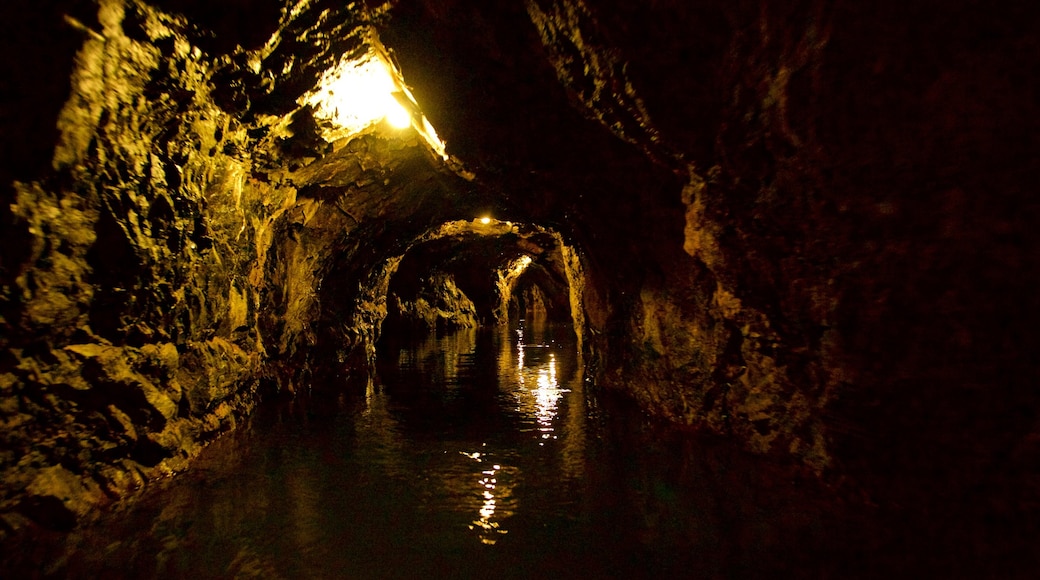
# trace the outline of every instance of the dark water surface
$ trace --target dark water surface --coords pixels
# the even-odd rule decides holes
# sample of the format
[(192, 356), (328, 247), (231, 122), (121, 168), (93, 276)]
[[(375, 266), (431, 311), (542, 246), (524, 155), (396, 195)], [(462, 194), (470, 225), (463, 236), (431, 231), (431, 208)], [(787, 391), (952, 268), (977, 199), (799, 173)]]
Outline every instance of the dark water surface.
[(379, 374), (366, 388), (335, 394), (322, 393), (264, 407), (240, 429), (209, 446), (190, 471), (156, 486), (139, 500), (70, 537), (71, 555), (46, 565), (51, 572), (72, 577), (303, 578), (611, 578), (856, 577), (870, 568), (872, 531), (852, 510), (840, 507), (813, 483), (761, 458), (750, 457), (727, 447), (655, 428), (639, 412), (589, 392), (569, 327), (520, 323), (520, 327), (463, 331), (442, 337), (381, 345)]

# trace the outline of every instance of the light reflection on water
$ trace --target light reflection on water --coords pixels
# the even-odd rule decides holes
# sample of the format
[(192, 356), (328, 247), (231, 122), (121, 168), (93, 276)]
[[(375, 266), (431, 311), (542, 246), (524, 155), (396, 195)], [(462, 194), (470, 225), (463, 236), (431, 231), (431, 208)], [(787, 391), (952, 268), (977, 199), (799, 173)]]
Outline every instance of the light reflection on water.
[(73, 536), (71, 556), (50, 559), (55, 569), (68, 577), (461, 578), (549, 578), (730, 577), (780, 569), (804, 577), (843, 577), (845, 554), (835, 548), (834, 520), (852, 521), (847, 513), (830, 517), (828, 506), (810, 502), (782, 484), (784, 479), (724, 448), (694, 445), (684, 438), (656, 430), (627, 407), (602, 408), (605, 399), (587, 394), (572, 332), (568, 328), (531, 324), (519, 327), (462, 331), (444, 336), (381, 344), (379, 374), (360, 389), (316, 390), (314, 396), (264, 408), (236, 432), (210, 445), (189, 472), (157, 486), (136, 504)]
[[(540, 326), (529, 332), (522, 321), (515, 329), (500, 328), (492, 333), (490, 344), (497, 352), (497, 375), (494, 379), (493, 403), (485, 411), (488, 415), (515, 425), (515, 432), (496, 444), (480, 441), (479, 452), (468, 448), (458, 450), (458, 455), (473, 461), (471, 482), (475, 483), (469, 498), (457, 498), (456, 508), (468, 507), (475, 516), (467, 526), (482, 544), (494, 546), (509, 530), (508, 520), (523, 507), (514, 489), (524, 479), (525, 471), (521, 464), (509, 457), (519, 457), (523, 448), (533, 443), (543, 448), (548, 440), (558, 440), (557, 430), (568, 432), (556, 425), (560, 408), (564, 403), (576, 409), (578, 417), (584, 418), (584, 401), (581, 395), (581, 369), (568, 334), (569, 329)], [(408, 388), (406, 383), (397, 382), (397, 372), (406, 375), (413, 371), (423, 372), (426, 379), (438, 384), (448, 400), (458, 397), (465, 398), (467, 389), (473, 387), (474, 364), (478, 359), (478, 332), (464, 330), (446, 336), (398, 346), (396, 368), (382, 376), (389, 389)], [(571, 480), (579, 478), (581, 461), (553, 461), (569, 466), (552, 477)], [(572, 388), (561, 386), (558, 353), (569, 361), (565, 379)], [(572, 426), (572, 440), (584, 438), (583, 423), (579, 418)], [(458, 488), (459, 483), (451, 476), (436, 484), (445, 489)], [(561, 457), (573, 455), (565, 446), (551, 451)], [(382, 425), (379, 432), (395, 431)], [(374, 401), (370, 395), (367, 405), (372, 406)], [(455, 470), (446, 470), (444, 474), (454, 474)], [(574, 396), (565, 402), (564, 396)], [(538, 340), (528, 342), (530, 336)]]
[(543, 439), (555, 438), (553, 424), (557, 414), (560, 400), (570, 389), (561, 388), (557, 378), (557, 368), (556, 353), (549, 352), (547, 361), (532, 365), (525, 365), (525, 348), (552, 348), (552, 345), (537, 344), (528, 346), (524, 342), (523, 326), (517, 330), (516, 348), (517, 364), (515, 397), (517, 404), (517, 413), (535, 418), (537, 430)]

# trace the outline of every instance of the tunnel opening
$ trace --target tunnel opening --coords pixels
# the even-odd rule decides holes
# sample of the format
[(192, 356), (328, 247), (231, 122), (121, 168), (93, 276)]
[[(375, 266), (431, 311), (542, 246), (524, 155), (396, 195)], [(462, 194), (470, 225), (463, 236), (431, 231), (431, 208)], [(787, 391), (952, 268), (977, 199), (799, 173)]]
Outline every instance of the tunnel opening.
[(563, 268), (560, 241), (551, 234), (523, 226), (516, 226), (503, 233), (490, 236), (473, 233), (447, 236), (419, 244), (403, 257), (388, 287), (388, 310), (382, 333), (394, 330), (443, 330), (505, 324), (523, 317), (528, 309), (557, 323), (572, 323), (569, 297), (570, 285)]
[(585, 332), (582, 299), (586, 282), (582, 274), (579, 253), (556, 231), (536, 225), (484, 217), (471, 220), (449, 221), (419, 237), (404, 253), (384, 262), (370, 292), (385, 291), (375, 301), (386, 306), (375, 328), (373, 344), (377, 346), (426, 335), (443, 335), (457, 330), (507, 326), (515, 327), (528, 317), (541, 323), (568, 326), (580, 348)]
[[(1040, 453), (1035, 333), (1036, 254), (1033, 137), (1039, 134), (1031, 85), (1020, 77), (1035, 61), (1035, 17), (1021, 9), (983, 10), (977, 2), (907, 8), (897, 1), (860, 8), (829, 0), (784, 9), (773, 3), (655, 3), (650, 7), (610, 0), (537, 0), (521, 3), (282, 0), (59, 0), (37, 4), (21, 0), (9, 4), (2, 120), (0, 286), (0, 448), (0, 540), (36, 524), (66, 529), (155, 479), (185, 470), (207, 444), (243, 424), (268, 397), (290, 400), (312, 385), (367, 398), (317, 373), (369, 377), (382, 342), (406, 336), (479, 359), (504, 344), (512, 379), (551, 384), (553, 352), (530, 333), (540, 322), (568, 326), (600, 389), (628, 395), (649, 419), (726, 437), (756, 454), (786, 458), (901, 518), (904, 509), (920, 515), (925, 539), (948, 523), (999, 532), (962, 559), (997, 557), (1001, 538), (1033, 538), (1034, 502)], [(447, 414), (499, 408), (475, 393)], [(524, 403), (536, 411), (556, 400), (548, 389)], [(489, 502), (478, 529), (495, 523)]]

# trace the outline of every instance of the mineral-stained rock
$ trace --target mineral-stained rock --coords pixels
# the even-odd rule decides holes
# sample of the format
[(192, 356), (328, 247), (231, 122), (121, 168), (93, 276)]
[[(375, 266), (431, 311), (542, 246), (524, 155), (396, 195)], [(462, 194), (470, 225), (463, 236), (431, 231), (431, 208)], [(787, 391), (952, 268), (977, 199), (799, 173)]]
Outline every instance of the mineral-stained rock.
[[(517, 294), (571, 319), (595, 384), (627, 393), (657, 417), (731, 437), (752, 451), (792, 456), (823, 476), (861, 487), (879, 501), (905, 506), (963, 497), (1027, 478), (1037, 426), (1037, 272), (1037, 99), (1029, 71), (1039, 69), (1035, 9), (968, 2), (701, 1), (533, 0), (526, 2), (265, 2), (229, 21), (195, 3), (100, 0), (38, 3), (18, 0), (6, 4), (5, 62), (0, 197), (0, 513), (9, 528), (36, 523), (67, 528), (98, 502), (184, 467), (204, 442), (237, 424), (258, 403), (261, 382), (283, 392), (313, 385), (316, 373), (366, 373), (384, 320), (402, 313), (430, 324), (502, 321)], [(378, 123), (349, 136), (303, 99), (329, 69), (376, 50), (375, 32), (391, 47), (423, 109), (403, 131)], [(448, 144), (431, 146), (430, 122)]]
[[(46, 121), (59, 129), (50, 170), (22, 175), (22, 181), (3, 184), (4, 249), (0, 269), (0, 341), (4, 350), (0, 414), (4, 425), (0, 511), (17, 510), (44, 525), (67, 527), (90, 513), (89, 506), (130, 492), (145, 480), (181, 469), (207, 439), (234, 426), (256, 403), (259, 377), (282, 372), (277, 364), (263, 370), (272, 355), (292, 356), (320, 311), (313, 297), (327, 266), (317, 257), (333, 255), (343, 243), (342, 227), (356, 225), (344, 215), (363, 213), (342, 204), (343, 189), (330, 197), (297, 199), (298, 185), (320, 184), (322, 178), (290, 172), (312, 161), (292, 157), (308, 149), (291, 145), (307, 138), (289, 123), (258, 110), (250, 121), (234, 116), (213, 98), (226, 89), (213, 79), (253, 79), (258, 72), (248, 62), (273, 56), (266, 47), (207, 53), (192, 43), (200, 38), (184, 18), (133, 0), (98, 0), (91, 9), (62, 12), (63, 6), (48, 7), (50, 16), (68, 23), (59, 33), (75, 41), (50, 44), (67, 49), (72, 69), (39, 70), (44, 82), (70, 83), (62, 112)], [(377, 166), (399, 165), (402, 159), (429, 161), (411, 138), (412, 157), (397, 154), (403, 147), (392, 138), (370, 137), (368, 150), (340, 146), (347, 161), (361, 159), (356, 180)], [(337, 18), (317, 18), (318, 7), (289, 14), (271, 32), (287, 46), (362, 16), (346, 10)], [(303, 231), (312, 255), (290, 260), (285, 236)], [(309, 88), (285, 77), (275, 92), (290, 103)], [(12, 7), (12, 19), (39, 23), (21, 4)], [(273, 311), (281, 314), (277, 332), (263, 322)], [(271, 107), (270, 99), (258, 93), (251, 96)], [(370, 197), (381, 200), (385, 193), (377, 186)]]
[(430, 331), (440, 329), (474, 328), (478, 325), (476, 308), (473, 303), (457, 286), (452, 275), (437, 274), (422, 287), (413, 301), (402, 301), (395, 295), (391, 295), (387, 323), (405, 326), (414, 326)]
[[(154, 420), (163, 422), (172, 418), (176, 414), (180, 391), (179, 386), (173, 384), (160, 389), (148, 378), (132, 367), (141, 368), (145, 364), (159, 361), (147, 360), (138, 349), (130, 347), (118, 347), (90, 344), (77, 344), (68, 346), (64, 349), (81, 357), (77, 364), (82, 365), (84, 374), (88, 377), (92, 388), (106, 389), (105, 399), (121, 403), (120, 398), (124, 397), (128, 400), (125, 404), (134, 408), (147, 410), (149, 414), (154, 416)], [(172, 369), (176, 368), (177, 359), (164, 361), (173, 365), (156, 368), (141, 369), (146, 372), (156, 370), (160, 376), (169, 374)]]
[(87, 515), (102, 498), (101, 490), (98, 485), (60, 466), (52, 466), (39, 471), (26, 490), (26, 496), (22, 503), (22, 511), (39, 521), (58, 529), (69, 529), (75, 525), (77, 518)]

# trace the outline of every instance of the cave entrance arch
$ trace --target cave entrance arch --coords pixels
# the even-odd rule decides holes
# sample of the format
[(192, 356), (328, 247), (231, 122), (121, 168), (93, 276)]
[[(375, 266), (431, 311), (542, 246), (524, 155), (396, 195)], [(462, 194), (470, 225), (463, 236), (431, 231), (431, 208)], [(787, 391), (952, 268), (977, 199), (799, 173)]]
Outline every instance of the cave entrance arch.
[(375, 361), (375, 345), (384, 331), (395, 331), (399, 325), (425, 326), (427, 330), (443, 330), (470, 326), (506, 324), (511, 318), (523, 318), (529, 314), (572, 325), (580, 356), (587, 330), (583, 303), (586, 283), (580, 253), (557, 231), (534, 224), (485, 218), (448, 221), (416, 238), (403, 252), (388, 259), (374, 269), (365, 288), (363, 302), (370, 306), (358, 315), (367, 316), (373, 333), (367, 346), (369, 362)]

